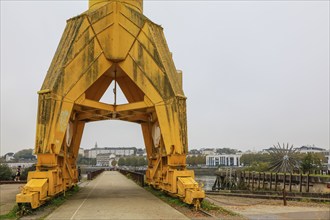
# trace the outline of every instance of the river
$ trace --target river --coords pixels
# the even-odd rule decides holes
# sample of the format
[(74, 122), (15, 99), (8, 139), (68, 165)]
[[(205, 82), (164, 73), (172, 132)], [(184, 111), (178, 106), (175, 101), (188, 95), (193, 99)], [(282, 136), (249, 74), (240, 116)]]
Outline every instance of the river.
[(215, 175), (211, 176), (205, 175), (196, 175), (195, 178), (198, 183), (201, 184), (204, 190), (212, 190), (212, 186), (213, 186), (216, 179), (216, 176)]

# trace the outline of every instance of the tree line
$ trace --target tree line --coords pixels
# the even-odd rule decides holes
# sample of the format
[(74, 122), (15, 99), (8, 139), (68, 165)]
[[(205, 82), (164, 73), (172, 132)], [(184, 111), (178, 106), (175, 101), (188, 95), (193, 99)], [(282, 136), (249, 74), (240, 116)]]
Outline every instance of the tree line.
[(187, 158), (186, 163), (191, 166), (201, 165), (205, 165), (206, 163), (206, 156), (202, 155), (195, 156), (195, 155), (193, 156), (187, 156)]
[(132, 166), (137, 167), (144, 166), (148, 165), (148, 162), (146, 158), (142, 156), (132, 156), (130, 157), (120, 157), (118, 161), (118, 166)]
[[(33, 149), (25, 149), (21, 150), (15, 153), (13, 157), (15, 158), (10, 161), (12, 162), (18, 162), (22, 160), (35, 160), (36, 158), (33, 154)], [(5, 162), (5, 156), (3, 156), (2, 158), (1, 156), (1, 160), (0, 162)]]

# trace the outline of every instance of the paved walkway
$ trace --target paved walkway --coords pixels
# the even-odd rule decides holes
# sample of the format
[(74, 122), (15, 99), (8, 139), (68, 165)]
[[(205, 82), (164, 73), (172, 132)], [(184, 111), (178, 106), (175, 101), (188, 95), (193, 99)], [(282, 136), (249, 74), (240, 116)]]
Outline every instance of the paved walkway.
[(0, 185), (0, 215), (6, 214), (10, 211), (12, 210), (16, 203), (16, 194), (20, 193), (20, 187), (24, 185), (25, 184), (2, 184), (4, 185)]
[(47, 217), (46, 219), (188, 219), (188, 218), (141, 187), (118, 172), (114, 171), (106, 171), (88, 184), (82, 190), (67, 201)]

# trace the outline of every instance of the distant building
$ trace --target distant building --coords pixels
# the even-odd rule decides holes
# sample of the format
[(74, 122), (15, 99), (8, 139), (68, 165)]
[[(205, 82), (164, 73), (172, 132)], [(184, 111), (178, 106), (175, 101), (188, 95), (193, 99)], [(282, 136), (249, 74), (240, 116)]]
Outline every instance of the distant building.
[(84, 150), (84, 153), (85, 157), (90, 158), (97, 158), (95, 157), (99, 154), (108, 154), (106, 153), (114, 154), (118, 156), (129, 156), (136, 155), (137, 148), (133, 147), (127, 148), (122, 147), (112, 148), (100, 148), (96, 147), (98, 148), (93, 148), (88, 150)]
[(200, 150), (200, 151), (202, 155), (206, 155), (215, 154), (216, 153), (216, 149), (214, 148), (203, 148), (201, 149)]
[[(260, 151), (258, 151), (258, 153), (265, 154), (269, 154), (271, 150), (272, 151), (276, 148), (272, 147), (269, 147), (271, 148), (263, 149)], [(253, 153), (251, 152), (244, 152), (247, 153)]]
[(6, 154), (5, 153), (4, 158), (6, 162), (10, 161), (14, 159), (14, 153), (11, 152)]
[(114, 160), (118, 161), (120, 159), (118, 158), (117, 158), (115, 154), (109, 153), (103, 153), (105, 154), (100, 154), (96, 155), (96, 165), (99, 166), (111, 166), (112, 161)]
[(295, 148), (301, 153), (326, 153), (327, 151), (325, 149), (313, 146), (303, 146), (299, 148)]
[(83, 148), (79, 148), (78, 156), (79, 155), (80, 155), (84, 157), (84, 149)]
[(13, 168), (18, 168), (16, 167), (21, 166), (23, 170), (24, 169), (30, 167), (31, 167), (36, 164), (32, 162), (15, 162), (11, 163), (11, 162), (9, 163), (4, 163), (8, 165), (8, 167)]
[(189, 151), (187, 156), (189, 157), (193, 156), (197, 156), (201, 155), (201, 152), (200, 151), (196, 149), (193, 149)]
[(239, 154), (215, 154), (213, 155), (207, 155), (206, 158), (206, 165), (209, 166), (240, 166), (240, 159), (241, 155)]
[(330, 170), (330, 149), (328, 150), (321, 148), (313, 146), (303, 146), (299, 148), (296, 149), (301, 153), (320, 153), (324, 155), (327, 161), (327, 163), (322, 164), (328, 169), (326, 170)]
[(85, 158), (89, 158), (89, 151), (91, 150), (88, 149), (86, 150), (84, 150), (84, 156)]
[(327, 160), (327, 164), (326, 165), (329, 171), (330, 171), (330, 148), (327, 152), (326, 150), (325, 157)]
[(136, 156), (146, 156), (146, 149), (144, 148), (145, 149), (139, 148), (136, 150)]

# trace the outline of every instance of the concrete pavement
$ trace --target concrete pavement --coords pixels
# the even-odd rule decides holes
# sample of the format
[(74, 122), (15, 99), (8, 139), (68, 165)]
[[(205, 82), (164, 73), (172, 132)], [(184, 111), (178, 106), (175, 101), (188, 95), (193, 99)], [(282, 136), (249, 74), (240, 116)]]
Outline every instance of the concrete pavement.
[(47, 217), (46, 219), (188, 219), (187, 217), (159, 199), (118, 172), (114, 171), (108, 171), (104, 172), (94, 180), (90, 182), (79, 192), (67, 201)]
[(4, 185), (0, 185), (0, 215), (6, 214), (10, 211), (12, 210), (16, 203), (16, 194), (20, 193), (20, 187), (21, 187), (25, 184), (2, 184)]

